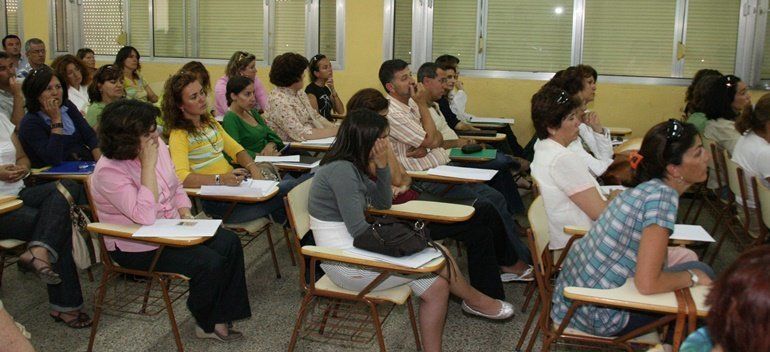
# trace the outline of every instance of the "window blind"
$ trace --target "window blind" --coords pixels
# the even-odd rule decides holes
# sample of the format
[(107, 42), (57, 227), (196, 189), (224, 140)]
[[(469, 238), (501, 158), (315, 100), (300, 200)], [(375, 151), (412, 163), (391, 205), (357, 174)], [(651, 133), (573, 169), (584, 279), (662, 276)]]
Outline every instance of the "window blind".
[[(324, 54), (331, 61), (336, 61), (336, 0), (320, 0), (319, 3), (319, 53)], [(311, 56), (317, 53), (310, 53)]]
[(569, 66), (571, 59), (572, 18), (572, 0), (525, 0), (513, 2), (508, 0), (488, 0), (488, 11), (485, 68), (490, 70), (537, 71), (552, 72)]
[(122, 46), (118, 44), (117, 39), (123, 31), (123, 0), (83, 0), (82, 7), (82, 40), (83, 46), (92, 49), (98, 55), (115, 55)]
[(199, 0), (198, 19), (199, 58), (229, 59), (235, 51), (244, 50), (255, 55), (259, 61), (264, 60), (263, 47), (263, 6), (261, 1), (245, 0)]
[(764, 35), (763, 61), (762, 63), (760, 76), (762, 80), (766, 80), (770, 79), (770, 22), (766, 27)]
[(672, 63), (676, 1), (666, 0), (647, 0), (643, 1), (617, 0), (586, 0), (582, 62), (592, 66), (601, 74), (619, 75), (671, 77)]
[(460, 58), (460, 68), (466, 68), (471, 69), (475, 67), (477, 22), (477, 2), (469, 0), (443, 0), (434, 2), (433, 19), (433, 30), (432, 53), (434, 58), (444, 54), (449, 54)]
[(129, 20), (128, 43), (139, 51), (139, 53), (147, 56), (151, 56), (150, 47), (151, 39), (149, 13), (149, 0), (128, 0), (129, 6)]
[(189, 31), (186, 25), (186, 20), (189, 9), (186, 3), (187, 0), (153, 0), (153, 6), (154, 26), (153, 31), (155, 56), (170, 57), (185, 57), (190, 56), (187, 51), (188, 43), (186, 33)]
[(18, 16), (19, 2), (20, 0), (5, 0), (6, 25), (6, 34), (19, 34), (19, 20)]
[[(67, 8), (65, 0), (54, 0), (54, 21), (53, 26), (55, 34), (55, 45), (54, 52), (65, 52), (69, 51), (68, 45), (69, 45), (68, 37), (69, 39), (67, 23)], [(51, 51), (51, 48), (47, 49)]]
[(305, 1), (301, 0), (288, 0), (284, 1), (275, 1), (274, 24), (273, 43), (274, 47), (272, 52), (274, 57), (280, 54), (288, 52), (293, 52), (305, 55)]
[(412, 52), (411, 48), (412, 44), (412, 0), (394, 0), (394, 18), (393, 22), (394, 26), (393, 31), (393, 58), (403, 60), (407, 62), (411, 62), (411, 58)]
[(691, 77), (699, 70), (705, 68), (716, 69), (725, 74), (734, 72), (740, 10), (740, 0), (688, 0), (686, 39), (686, 53), (683, 74), (687, 77)]

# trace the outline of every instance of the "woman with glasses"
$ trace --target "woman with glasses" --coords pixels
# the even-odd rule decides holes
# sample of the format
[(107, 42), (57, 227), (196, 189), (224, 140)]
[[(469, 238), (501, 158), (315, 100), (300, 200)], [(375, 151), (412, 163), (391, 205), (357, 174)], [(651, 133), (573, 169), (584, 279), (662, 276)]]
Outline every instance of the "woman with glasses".
[(309, 65), (309, 76), (310, 84), (305, 88), (305, 92), (308, 96), (311, 105), (315, 109), (325, 118), (330, 121), (335, 121), (332, 112), (338, 116), (345, 113), (344, 106), (335, 89), (333, 78), (333, 69), (330, 61), (324, 54), (318, 54), (311, 58)]
[[(585, 237), (578, 241), (568, 253), (556, 282), (550, 316), (558, 325), (563, 320), (572, 302), (563, 295), (564, 287), (571, 286), (602, 289), (618, 288), (631, 278), (640, 293), (646, 295), (673, 291), (683, 288), (710, 284), (714, 274), (710, 267), (698, 261), (686, 262), (674, 265), (667, 261), (667, 246), (676, 221), (679, 196), (695, 183), (703, 182), (707, 176), (707, 168), (711, 155), (703, 148), (701, 139), (694, 126), (673, 119), (653, 126), (645, 136), (640, 150), (631, 155), (637, 186), (622, 193), (612, 200)], [(584, 305), (577, 309), (570, 322), (571, 327), (586, 333), (603, 336), (621, 336), (656, 320), (657, 316), (637, 312), (590, 305)], [(533, 101), (542, 99), (536, 94)]]
[(714, 140), (731, 153), (740, 136), (735, 127), (735, 119), (747, 105), (751, 105), (751, 97), (746, 83), (736, 76), (730, 75), (723, 76), (719, 75), (712, 75), (704, 78), (694, 87), (693, 98), (696, 111), (704, 113), (707, 120), (702, 133), (704, 137)]
[(307, 94), (301, 91), (303, 86), (303, 77), (309, 63), (307, 59), (298, 53), (284, 53), (275, 58), (269, 72), (270, 82), (276, 87), (269, 93), (269, 110), (265, 117), (268, 124), (284, 141), (302, 141), (310, 139), (319, 139), (336, 136), (338, 128), (334, 124), (323, 117), (311, 105)]
[(88, 69), (83, 61), (72, 55), (67, 54), (58, 57), (52, 62), (51, 67), (56, 71), (59, 76), (65, 77), (68, 87), (68, 99), (75, 105), (82, 115), (85, 115), (89, 104), (88, 93), (87, 89), (91, 79), (88, 73)]
[(226, 67), (225, 74), (217, 80), (214, 90), (215, 94), (215, 111), (217, 116), (222, 116), (227, 113), (229, 105), (227, 104), (226, 91), (227, 82), (234, 77), (239, 76), (243, 76), (252, 79), (254, 86), (254, 94), (256, 98), (256, 104), (253, 108), (257, 109), (258, 112), (263, 113), (268, 110), (268, 102), (267, 91), (262, 83), (257, 76), (256, 57), (252, 54), (242, 51), (236, 51), (231, 57)]
[(105, 106), (110, 103), (124, 97), (125, 93), (123, 81), (123, 73), (114, 65), (104, 65), (98, 69), (94, 75), (93, 80), (89, 87), (88, 92), (91, 103), (85, 117), (91, 127), (97, 128), (101, 113)]
[(19, 137), (22, 145), (31, 162), (32, 168), (38, 168), (50, 165), (55, 166), (65, 161), (88, 160), (98, 160), (101, 155), (96, 134), (73, 103), (69, 101), (67, 93), (67, 84), (63, 77), (56, 73), (47, 66), (33, 70), (24, 81), (22, 88), (25, 98), (27, 111), (19, 127)]
[(134, 47), (130, 46), (125, 46), (118, 51), (114, 64), (122, 71), (124, 79), (124, 86), (126, 94), (126, 98), (131, 99), (135, 99), (152, 103), (157, 103), (159, 99), (149, 85), (138, 72), (141, 70), (140, 59), (140, 55)]
[[(278, 179), (277, 171), (268, 164), (258, 164), (241, 145), (230, 137), (208, 111), (207, 94), (195, 75), (186, 73), (177, 73), (166, 81), (161, 106), (164, 125), (164, 133), (168, 138), (171, 157), (174, 163), (177, 176), (185, 188), (198, 188), (203, 185), (218, 185), (237, 186), (250, 177), (254, 179)], [(230, 202), (203, 200), (203, 210), (208, 214), (220, 219), (230, 211), (227, 223), (241, 223), (257, 219), (272, 214), (280, 224), (285, 220), (283, 197), (292, 187), (302, 181), (288, 178), (279, 183), (279, 193), (266, 202), (254, 204), (237, 204), (233, 209)], [(235, 169), (225, 156), (241, 166)]]

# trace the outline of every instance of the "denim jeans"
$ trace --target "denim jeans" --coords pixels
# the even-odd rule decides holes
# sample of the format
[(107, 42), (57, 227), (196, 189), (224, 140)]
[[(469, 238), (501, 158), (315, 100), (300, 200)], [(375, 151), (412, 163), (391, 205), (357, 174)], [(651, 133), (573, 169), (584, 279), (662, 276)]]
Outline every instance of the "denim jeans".
[[(284, 205), (284, 198), (295, 186), (312, 177), (312, 173), (306, 173), (297, 178), (288, 175), (278, 184), (279, 192), (275, 196), (265, 202), (257, 203), (237, 203), (225, 221), (228, 223), (242, 223), (255, 220), (270, 215), (272, 215), (274, 221), (283, 224), (286, 220), (286, 215)], [(231, 202), (204, 200), (202, 202), (204, 211), (213, 217), (222, 219), (225, 216), (228, 209), (232, 206)]]
[[(60, 276), (62, 282), (55, 285), (47, 285), (47, 289), (51, 308), (61, 312), (77, 310), (82, 307), (83, 301), (78, 274), (72, 255), (72, 225), (69, 212), (69, 202), (58, 192), (55, 181), (25, 188), (20, 191), (19, 196), (24, 203), (22, 207), (14, 211), (0, 215), (0, 225), (3, 238), (12, 238), (27, 241), (29, 247), (39, 246), (48, 249), (52, 270)], [(85, 193), (82, 185), (70, 180), (60, 180), (74, 198), (78, 199)]]
[(413, 187), (419, 191), (428, 193), (450, 199), (471, 199), (475, 198), (477, 203), (482, 202), (490, 203), (492, 207), (496, 210), (504, 226), (505, 232), (513, 247), (519, 260), (531, 264), (531, 257), (528, 249), (521, 239), (521, 235), (515, 225), (513, 217), (507, 208), (505, 197), (499, 192), (485, 184), (471, 184), (451, 185), (434, 182), (414, 182)]

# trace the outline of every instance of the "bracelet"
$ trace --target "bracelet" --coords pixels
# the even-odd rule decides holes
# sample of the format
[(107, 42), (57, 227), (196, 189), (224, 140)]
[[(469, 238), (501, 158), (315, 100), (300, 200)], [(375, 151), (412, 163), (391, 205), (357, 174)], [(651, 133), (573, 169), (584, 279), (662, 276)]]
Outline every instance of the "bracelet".
[(51, 129), (59, 128), (63, 128), (64, 126), (62, 122), (58, 122), (60, 123), (52, 123), (51, 125)]
[(256, 164), (256, 161), (252, 161), (251, 163), (247, 164), (244, 168), (248, 169), (251, 166)]

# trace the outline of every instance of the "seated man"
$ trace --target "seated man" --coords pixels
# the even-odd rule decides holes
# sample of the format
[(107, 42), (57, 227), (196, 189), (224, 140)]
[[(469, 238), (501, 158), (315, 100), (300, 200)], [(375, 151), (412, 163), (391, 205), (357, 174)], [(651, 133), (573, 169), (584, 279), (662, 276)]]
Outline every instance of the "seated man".
[[(385, 61), (380, 67), (379, 78), (388, 93), (389, 107), (387, 116), (390, 126), (389, 136), (397, 159), (408, 171), (421, 171), (449, 163), (449, 152), (442, 147), (443, 137), (436, 127), (427, 106), (430, 96), (422, 85), (415, 83), (407, 63), (402, 60), (396, 59)], [(450, 185), (440, 183), (419, 181), (413, 183), (413, 187), (419, 191), (451, 198), (463, 199), (474, 198), (481, 202), (490, 202), (499, 213), (509, 239), (513, 245), (519, 258), (528, 262), (530, 257), (527, 249), (522, 242), (513, 218), (506, 205), (505, 197), (494, 189), (484, 184)]]
[[(425, 103), (437, 129), (442, 136), (443, 140), (441, 147), (445, 149), (460, 148), (466, 145), (475, 143), (473, 139), (459, 138), (453, 129), (449, 127), (436, 102), (443, 96), (446, 83), (446, 71), (431, 62), (426, 62), (418, 69), (418, 80), (428, 93), (428, 98)], [(517, 185), (510, 171), (518, 171), (521, 166), (513, 157), (498, 151), (495, 159), (487, 162), (460, 163), (456, 162), (451, 163), (460, 166), (464, 166), (496, 170), (500, 171), (495, 176), (489, 183), (490, 186), (502, 193), (506, 200), (509, 212), (525, 214), (525, 208), (517, 189)]]

